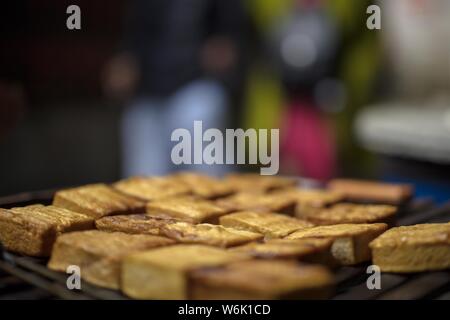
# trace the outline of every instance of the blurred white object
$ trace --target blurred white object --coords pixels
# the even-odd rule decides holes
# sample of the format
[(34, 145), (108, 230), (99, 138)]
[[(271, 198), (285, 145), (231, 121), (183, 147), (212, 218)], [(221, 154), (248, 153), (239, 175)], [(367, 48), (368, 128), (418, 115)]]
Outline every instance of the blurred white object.
[(389, 155), (410, 157), (420, 160), (427, 160), (442, 163), (450, 163), (450, 103), (443, 105), (424, 108), (423, 106), (403, 105), (394, 104), (386, 105), (376, 105), (368, 107), (359, 114), (356, 119), (355, 126), (356, 134), (363, 146), (370, 150)]
[(122, 146), (122, 159), (123, 165), (122, 176), (127, 177), (137, 175), (162, 175), (171, 173), (175, 170), (191, 170), (200, 171), (212, 175), (221, 175), (234, 169), (229, 165), (209, 165), (205, 164), (197, 165), (176, 165), (170, 160), (171, 149), (174, 144), (171, 140), (171, 134), (174, 129), (185, 128), (191, 131), (195, 120), (202, 120), (206, 128), (223, 128), (226, 124), (228, 100), (225, 90), (221, 85), (213, 81), (200, 79), (192, 82), (181, 88), (173, 95), (166, 99), (156, 99), (148, 97), (142, 97), (134, 101), (126, 108), (121, 122)]
[(382, 38), (396, 78), (398, 93), (409, 96), (424, 96), (437, 91), (450, 91), (450, 0), (403, 0), (387, 1), (383, 0), (378, 2), (382, 10)]

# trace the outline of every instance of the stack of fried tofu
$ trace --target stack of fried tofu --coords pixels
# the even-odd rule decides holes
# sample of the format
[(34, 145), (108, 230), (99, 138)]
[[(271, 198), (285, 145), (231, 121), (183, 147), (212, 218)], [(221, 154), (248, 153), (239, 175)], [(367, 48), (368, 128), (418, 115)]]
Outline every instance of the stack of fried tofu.
[(340, 266), (360, 264), (372, 260), (385, 272), (414, 272), (450, 268), (450, 224), (428, 224), (405, 227), (394, 227), (398, 206), (412, 197), (413, 189), (409, 186), (341, 179), (333, 181), (324, 189), (306, 189), (299, 186), (296, 179), (277, 176), (261, 176), (253, 174), (234, 174), (219, 179), (192, 172), (185, 172), (163, 177), (133, 177), (111, 184), (93, 184), (55, 192), (52, 205), (46, 206), (37, 204), (18, 208), (0, 209), (0, 241), (7, 250), (28, 256), (49, 257), (48, 268), (64, 273), (71, 264), (79, 266), (84, 280), (95, 285), (123, 292), (128, 297), (140, 299), (312, 299), (328, 298), (332, 294), (334, 285), (334, 270)]

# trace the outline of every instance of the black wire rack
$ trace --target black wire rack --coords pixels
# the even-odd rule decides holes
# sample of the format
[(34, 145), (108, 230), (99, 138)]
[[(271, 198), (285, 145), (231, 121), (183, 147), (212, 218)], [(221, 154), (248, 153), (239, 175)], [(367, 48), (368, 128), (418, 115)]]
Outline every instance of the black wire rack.
[[(2, 250), (0, 262), (0, 299), (104, 299), (111, 300), (126, 299), (120, 292), (101, 288), (82, 281), (81, 290), (68, 290), (66, 283), (68, 275), (52, 271), (46, 267), (47, 260), (22, 256)], [(450, 270), (410, 274), (381, 273), (381, 288), (369, 290), (366, 281), (370, 275), (367, 271), (368, 263), (356, 266), (341, 267), (336, 270), (336, 291), (332, 299), (338, 300), (353, 299), (359, 300), (386, 299), (435, 299), (450, 300)], [(410, 225), (429, 222), (437, 223), (450, 221), (450, 202), (442, 205), (438, 206), (429, 198), (418, 198), (401, 207), (397, 221), (397, 225)], [(0, 206), (5, 208), (36, 203), (50, 203), (54, 191), (46, 191), (26, 193), (0, 199)]]

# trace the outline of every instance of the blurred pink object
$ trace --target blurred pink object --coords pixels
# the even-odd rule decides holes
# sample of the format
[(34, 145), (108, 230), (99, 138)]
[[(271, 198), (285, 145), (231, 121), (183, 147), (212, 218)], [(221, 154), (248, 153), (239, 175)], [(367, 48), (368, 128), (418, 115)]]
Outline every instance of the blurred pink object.
[(281, 129), (281, 155), (282, 163), (291, 173), (300, 174), (304, 176), (321, 180), (326, 180), (330, 178), (334, 175), (336, 166), (336, 156), (334, 139), (329, 126), (320, 111), (313, 105), (304, 101), (297, 101), (288, 106), (288, 110), (284, 116)]

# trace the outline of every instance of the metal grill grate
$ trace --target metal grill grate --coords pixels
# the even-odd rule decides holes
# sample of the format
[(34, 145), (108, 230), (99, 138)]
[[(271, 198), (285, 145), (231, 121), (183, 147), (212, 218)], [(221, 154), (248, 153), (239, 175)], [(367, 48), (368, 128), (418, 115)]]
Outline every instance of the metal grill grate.
[[(127, 299), (116, 291), (104, 289), (82, 282), (82, 290), (69, 291), (66, 286), (66, 275), (49, 270), (46, 266), (46, 260), (21, 256), (3, 251), (0, 263), (0, 299)], [(366, 285), (368, 275), (366, 271), (368, 264), (355, 266), (339, 268), (336, 272), (337, 285), (334, 299), (338, 300), (347, 299), (437, 299), (450, 300), (450, 271), (431, 272), (414, 274), (398, 274), (386, 273), (381, 275), (381, 290), (369, 290)], [(417, 199), (400, 209), (396, 225), (409, 225), (427, 222), (445, 222), (450, 221), (450, 202), (441, 206), (436, 206), (431, 199)], [(6, 207), (21, 206), (32, 203), (49, 203), (53, 194), (52, 190), (43, 192), (22, 194), (16, 197), (11, 197), (0, 199), (0, 207)]]

